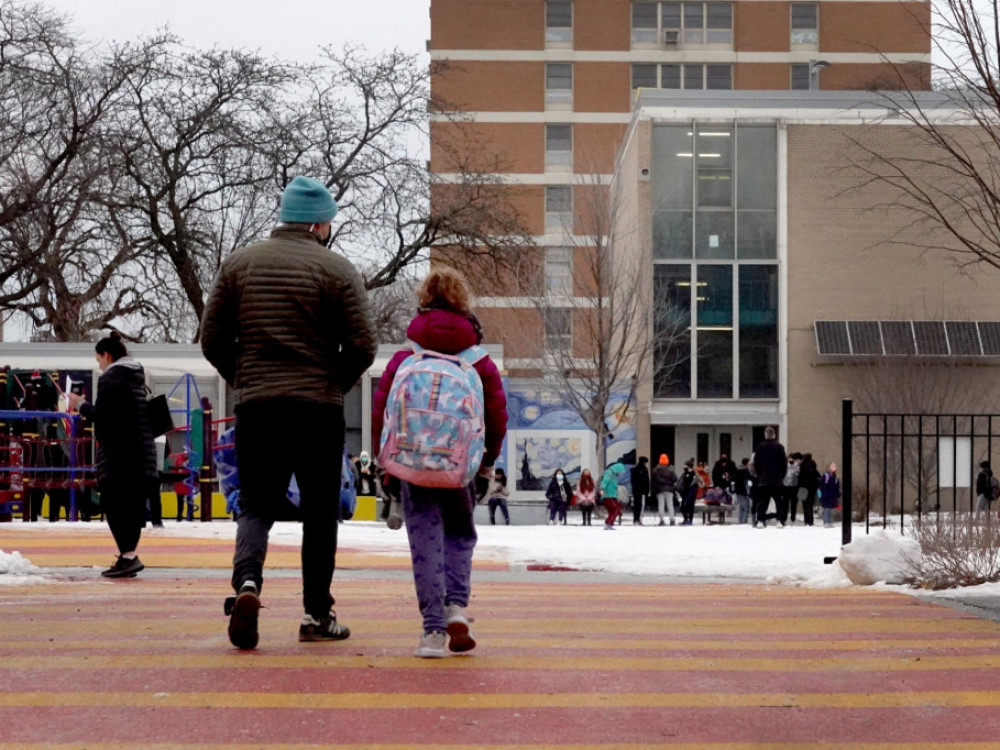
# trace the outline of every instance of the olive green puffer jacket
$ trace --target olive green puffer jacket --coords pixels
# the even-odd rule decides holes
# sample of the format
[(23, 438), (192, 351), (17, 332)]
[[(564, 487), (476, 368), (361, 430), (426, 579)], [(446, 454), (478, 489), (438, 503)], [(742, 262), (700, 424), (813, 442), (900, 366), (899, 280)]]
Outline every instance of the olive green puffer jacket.
[(344, 392), (350, 390), (374, 360), (375, 348), (366, 295), (359, 273), (347, 259), (325, 248), (306, 230), (280, 227), (267, 240), (235, 251), (223, 262), (218, 279), (208, 299), (201, 327), (201, 345), (205, 356), (235, 390), (235, 405), (261, 400), (286, 399), (342, 404)]

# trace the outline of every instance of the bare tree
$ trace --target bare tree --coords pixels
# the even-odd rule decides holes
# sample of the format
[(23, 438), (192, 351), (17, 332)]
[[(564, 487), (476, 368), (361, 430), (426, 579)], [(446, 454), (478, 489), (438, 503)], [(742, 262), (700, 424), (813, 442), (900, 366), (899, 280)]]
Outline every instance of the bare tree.
[(882, 57), (893, 76), (881, 86), (895, 91), (875, 94), (896, 122), (907, 124), (912, 141), (892, 150), (872, 139), (853, 139), (859, 154), (854, 164), (863, 173), (863, 182), (889, 196), (883, 206), (908, 210), (910, 219), (891, 241), (927, 251), (948, 250), (960, 265), (986, 264), (1000, 269), (1000, 174), (996, 167), (1000, 134), (1000, 3), (977, 0), (941, 0), (933, 8), (933, 29), (924, 29), (933, 38), (935, 57), (943, 61), (934, 67), (932, 77), (937, 94), (929, 98), (906, 65), (896, 65)]
[(669, 377), (669, 371), (680, 365), (684, 359), (663, 357), (670, 345), (689, 335), (687, 319), (665, 300), (654, 300), (649, 267), (635, 243), (636, 230), (621, 210), (620, 201), (596, 173), (583, 176), (576, 188), (572, 216), (564, 228), (567, 245), (572, 251), (572, 273), (567, 277), (548, 278), (534, 298), (535, 308), (547, 330), (542, 381), (565, 396), (570, 406), (596, 436), (599, 467), (605, 466), (609, 422), (620, 405), (617, 400), (624, 394), (627, 408), (636, 409), (636, 385), (653, 370), (658, 377)]

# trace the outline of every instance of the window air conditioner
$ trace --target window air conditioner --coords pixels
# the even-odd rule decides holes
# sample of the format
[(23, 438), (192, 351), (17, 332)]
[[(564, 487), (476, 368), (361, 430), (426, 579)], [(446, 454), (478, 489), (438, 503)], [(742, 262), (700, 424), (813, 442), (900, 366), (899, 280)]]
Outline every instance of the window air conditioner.
[(679, 46), (680, 36), (680, 30), (662, 30), (662, 41), (664, 47), (675, 48)]

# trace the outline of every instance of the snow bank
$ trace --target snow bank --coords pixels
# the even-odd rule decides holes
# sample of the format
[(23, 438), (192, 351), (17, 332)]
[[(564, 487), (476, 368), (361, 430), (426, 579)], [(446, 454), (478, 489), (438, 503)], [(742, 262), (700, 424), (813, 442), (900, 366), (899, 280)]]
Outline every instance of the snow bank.
[(881, 530), (876, 530), (865, 536), (860, 536), (842, 549), (837, 562), (854, 585), (871, 585), (878, 582), (900, 584), (914, 561), (919, 560), (921, 553), (920, 545), (914, 540), (907, 538), (896, 532)]
[(8, 553), (0, 549), (0, 585), (12, 585), (25, 583), (27, 579), (40, 577), (43, 573), (40, 569), (33, 565), (18, 552), (15, 551)]

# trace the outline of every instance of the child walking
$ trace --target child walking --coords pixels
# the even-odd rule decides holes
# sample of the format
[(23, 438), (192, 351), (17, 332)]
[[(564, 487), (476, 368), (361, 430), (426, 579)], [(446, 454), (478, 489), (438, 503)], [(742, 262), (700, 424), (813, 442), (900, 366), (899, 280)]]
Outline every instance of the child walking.
[[(482, 329), (470, 306), (470, 296), (464, 278), (455, 271), (444, 268), (431, 271), (417, 290), (418, 312), (406, 330), (410, 346), (397, 352), (389, 362), (373, 398), (372, 434), (383, 438), (378, 460), (388, 475), (397, 472), (411, 556), (415, 587), (424, 628), (414, 655), (425, 658), (439, 658), (473, 649), (476, 645), (465, 611), (471, 594), (471, 563), (477, 536), (472, 516), (478, 493), (486, 494), (506, 431), (506, 399), (500, 375), (489, 355), (478, 346), (483, 340)], [(392, 421), (386, 411), (389, 402), (394, 381), (408, 359), (407, 371), (412, 372), (415, 351), (426, 351), (460, 358), (463, 364), (470, 360), (482, 386), (482, 405), (476, 404), (474, 399), (464, 399), (457, 405), (482, 410), (480, 414), (466, 413), (467, 418), (485, 421), (485, 435), (478, 444), (482, 455), (466, 454), (471, 470), (478, 468), (474, 483), (448, 487), (446, 479), (428, 487), (406, 479), (397, 450), (404, 451), (411, 446), (391, 434)], [(450, 400), (441, 396), (438, 379), (433, 388), (417, 395), (444, 409)], [(437, 441), (450, 438), (439, 431), (427, 436)], [(436, 454), (427, 453), (426, 461), (437, 461)], [(426, 437), (422, 433), (405, 440)], [(388, 422), (383, 436), (383, 419)], [(467, 374), (467, 363), (460, 371)]]

